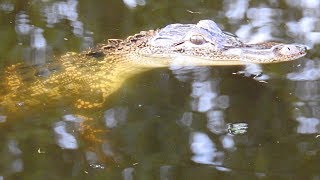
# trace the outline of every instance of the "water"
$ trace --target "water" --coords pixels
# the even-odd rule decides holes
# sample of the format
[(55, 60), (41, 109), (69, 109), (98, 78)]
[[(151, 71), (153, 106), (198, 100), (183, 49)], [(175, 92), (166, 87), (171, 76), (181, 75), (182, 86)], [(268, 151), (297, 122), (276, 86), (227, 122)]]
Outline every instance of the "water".
[[(319, 155), (320, 145), (320, 101), (319, 81), (320, 77), (319, 50), (320, 35), (319, 22), (319, 14), (320, 0), (295, 1), (289, 0), (279, 2), (274, 0), (264, 1), (179, 1), (115, 0), (111, 2), (105, 1), (70, 0), (66, 1), (28, 1), (14, 2), (9, 0), (0, 2), (0, 64), (1, 74), (6, 66), (20, 62), (30, 65), (42, 65), (69, 51), (79, 52), (111, 38), (122, 38), (140, 31), (162, 27), (170, 23), (194, 23), (201, 19), (212, 19), (224, 30), (234, 33), (242, 39), (252, 43), (271, 40), (306, 44), (310, 49), (308, 56), (293, 62), (260, 66), (234, 67), (170, 68), (158, 69), (140, 74), (127, 80), (120, 90), (113, 94), (103, 108), (93, 112), (83, 112), (87, 117), (78, 117), (69, 106), (62, 103), (58, 106), (49, 104), (27, 111), (15, 117), (0, 116), (0, 178), (5, 179), (154, 179), (265, 179), (320, 179)], [(233, 128), (240, 124), (246, 126), (245, 131), (234, 129), (228, 132), (230, 122)]]

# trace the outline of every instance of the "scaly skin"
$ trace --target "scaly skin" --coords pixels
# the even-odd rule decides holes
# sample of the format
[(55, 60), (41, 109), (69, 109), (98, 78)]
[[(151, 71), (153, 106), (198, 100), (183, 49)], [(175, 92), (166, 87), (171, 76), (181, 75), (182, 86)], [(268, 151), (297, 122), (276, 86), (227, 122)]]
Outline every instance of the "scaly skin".
[[(29, 110), (36, 106), (44, 106), (61, 101), (68, 102), (75, 108), (82, 109), (91, 109), (101, 107), (105, 102), (108, 96), (117, 90), (125, 80), (129, 77), (152, 68), (163, 67), (167, 67), (172, 65), (191, 66), (241, 65), (248, 63), (272, 63), (293, 60), (301, 57), (306, 54), (306, 49), (304, 45), (275, 43), (248, 44), (244, 43), (234, 36), (222, 32), (214, 22), (209, 20), (203, 20), (196, 24), (174, 24), (158, 30), (143, 31), (124, 40), (111, 39), (106, 45), (99, 45), (93, 50), (78, 54), (76, 53), (68, 53), (60, 58), (53, 64), (49, 64), (45, 67), (42, 67), (42, 72), (49, 72), (49, 75), (44, 76), (35, 76), (40, 73), (30, 67), (25, 69), (23, 64), (18, 64), (6, 68), (4, 77), (3, 92), (0, 96), (0, 106), (3, 112), (0, 113), (6, 115), (11, 112), (15, 113), (22, 109)], [(33, 69), (28, 71), (26, 69)]]
[(101, 60), (86, 56), (85, 54), (67, 53), (66, 55), (62, 56), (59, 62), (58, 70), (57, 70), (46, 77), (40, 77), (28, 78), (38, 73), (33, 68), (32, 71), (26, 78), (22, 76), (24, 68), (22, 64), (17, 64), (6, 68), (5, 75), (5, 84), (6, 90), (5, 95), (1, 97), (1, 107), (6, 108), (6, 112), (17, 112), (19, 109), (30, 110), (35, 106), (41, 106), (55, 103), (60, 100), (70, 102), (75, 108), (82, 109), (90, 109), (100, 107), (105, 102), (106, 98), (120, 87), (123, 81), (131, 75), (142, 71), (144, 68), (140, 69), (136, 69), (137, 71), (133, 68), (126, 68), (126, 64), (130, 67), (128, 63), (123, 62), (119, 59), (113, 58), (108, 58)]

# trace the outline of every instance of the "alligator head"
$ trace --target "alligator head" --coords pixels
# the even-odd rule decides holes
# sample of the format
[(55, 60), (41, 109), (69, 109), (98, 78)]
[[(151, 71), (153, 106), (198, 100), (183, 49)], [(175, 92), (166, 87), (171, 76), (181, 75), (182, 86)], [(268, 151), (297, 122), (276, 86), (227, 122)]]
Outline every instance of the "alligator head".
[(294, 60), (306, 55), (306, 46), (298, 44), (287, 44), (271, 42), (256, 44), (248, 44), (241, 41), (234, 35), (224, 32), (218, 27), (216, 23), (210, 20), (202, 20), (195, 24), (171, 24), (159, 30), (153, 31), (151, 36), (146, 39), (144, 45), (136, 49), (139, 55), (148, 57), (169, 58), (172, 60), (164, 61), (165, 65), (176, 62), (175, 58), (182, 57), (183, 65), (187, 64), (194, 65), (237, 65), (249, 63), (273, 63)]

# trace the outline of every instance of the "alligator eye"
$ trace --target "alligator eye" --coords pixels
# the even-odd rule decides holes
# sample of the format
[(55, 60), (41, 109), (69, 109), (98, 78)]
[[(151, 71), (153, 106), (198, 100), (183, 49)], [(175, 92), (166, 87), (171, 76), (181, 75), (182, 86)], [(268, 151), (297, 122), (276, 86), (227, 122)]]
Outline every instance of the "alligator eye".
[(206, 41), (203, 36), (199, 35), (194, 35), (190, 37), (190, 42), (194, 44), (199, 45), (206, 43)]

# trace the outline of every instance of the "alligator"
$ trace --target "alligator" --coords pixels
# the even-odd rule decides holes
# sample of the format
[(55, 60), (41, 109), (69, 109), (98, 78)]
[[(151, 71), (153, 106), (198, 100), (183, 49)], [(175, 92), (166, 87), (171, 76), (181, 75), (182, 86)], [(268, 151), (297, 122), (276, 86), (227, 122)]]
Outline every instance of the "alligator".
[(21, 63), (12, 65), (5, 68), (0, 94), (0, 114), (5, 116), (10, 113), (32, 110), (36, 106), (42, 106), (44, 107), (56, 102), (70, 103), (75, 109), (92, 109), (102, 107), (105, 103), (107, 98), (118, 89), (125, 80), (134, 75), (154, 68), (174, 66), (210, 66), (233, 65), (243, 65), (249, 63), (254, 63), (258, 64), (284, 62), (300, 58), (306, 54), (306, 46), (298, 44), (286, 44), (274, 42), (268, 42), (256, 44), (245, 43), (231, 33), (223, 32), (214, 21), (208, 20), (202, 20), (195, 24), (170, 24), (161, 29), (145, 31), (139, 33), (122, 40), (118, 39), (109, 39), (107, 43), (98, 45), (94, 48), (80, 53), (69, 52), (52, 62), (40, 67), (31, 67)]

